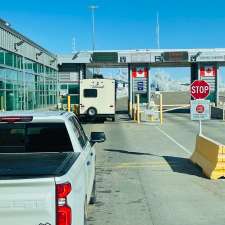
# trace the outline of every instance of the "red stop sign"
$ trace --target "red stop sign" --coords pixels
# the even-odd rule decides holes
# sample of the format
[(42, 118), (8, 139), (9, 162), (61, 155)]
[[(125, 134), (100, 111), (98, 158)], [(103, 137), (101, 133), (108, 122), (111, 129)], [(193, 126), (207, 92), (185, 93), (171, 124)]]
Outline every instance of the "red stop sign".
[(209, 95), (210, 91), (210, 87), (208, 83), (206, 81), (202, 80), (195, 80), (191, 85), (191, 96), (195, 99), (204, 99)]
[(200, 105), (197, 105), (196, 110), (196, 112), (201, 113), (203, 113), (205, 110), (204, 106), (202, 104), (198, 104)]

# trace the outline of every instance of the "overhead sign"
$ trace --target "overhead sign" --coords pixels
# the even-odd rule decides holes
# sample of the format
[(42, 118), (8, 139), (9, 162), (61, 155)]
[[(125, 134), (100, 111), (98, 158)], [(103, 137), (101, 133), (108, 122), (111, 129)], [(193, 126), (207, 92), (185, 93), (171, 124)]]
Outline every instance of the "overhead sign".
[(216, 61), (216, 62), (220, 61), (224, 61), (225, 59), (225, 55), (221, 53), (222, 54), (216, 53), (216, 55), (212, 53), (211, 54), (207, 53), (202, 53), (197, 57), (196, 61), (203, 62), (209, 62)]
[(205, 100), (200, 99), (196, 100), (191, 100), (191, 120), (209, 120), (210, 118), (210, 102), (209, 100)]
[(118, 63), (118, 53), (116, 52), (95, 52), (91, 54), (92, 62), (94, 63)]
[(209, 84), (206, 81), (202, 80), (195, 80), (191, 85), (191, 91), (190, 89), (191, 95), (194, 99), (204, 99), (208, 96), (210, 92), (210, 88)]
[(217, 74), (217, 70), (216, 66), (201, 66), (200, 69), (200, 76), (203, 77), (215, 77)]
[(176, 51), (174, 52), (166, 52), (162, 53), (163, 61), (168, 62), (181, 62), (188, 61), (189, 57), (188, 59), (188, 52), (186, 51)]
[(147, 78), (148, 76), (148, 69), (145, 67), (135, 67), (137, 68), (133, 68), (132, 73), (132, 77), (135, 78)]
[(149, 53), (134, 53), (136, 54), (131, 54), (131, 62), (134, 63), (146, 63), (144, 62), (149, 63), (151, 60), (151, 54)]

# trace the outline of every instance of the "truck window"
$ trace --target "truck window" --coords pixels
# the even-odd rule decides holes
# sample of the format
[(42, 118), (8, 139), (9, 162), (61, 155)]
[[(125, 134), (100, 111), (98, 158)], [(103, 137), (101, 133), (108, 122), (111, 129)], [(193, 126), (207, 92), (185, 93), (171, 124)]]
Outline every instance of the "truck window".
[(35, 152), (65, 152), (74, 151), (66, 128), (64, 123), (19, 123), (17, 124), (1, 124), (0, 129), (0, 153), (14, 153)]
[(77, 136), (79, 142), (82, 148), (86, 146), (88, 139), (82, 127), (79, 123), (78, 120), (74, 117), (73, 116), (70, 120), (71, 124), (72, 122), (73, 129)]
[(84, 89), (83, 93), (84, 97), (89, 98), (96, 98), (97, 96), (97, 89)]

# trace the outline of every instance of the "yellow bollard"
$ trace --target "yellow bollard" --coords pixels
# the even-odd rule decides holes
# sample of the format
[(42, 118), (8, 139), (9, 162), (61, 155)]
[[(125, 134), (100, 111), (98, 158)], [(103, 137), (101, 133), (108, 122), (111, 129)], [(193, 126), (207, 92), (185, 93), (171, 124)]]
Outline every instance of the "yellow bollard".
[(162, 126), (163, 122), (163, 97), (161, 93), (160, 95), (160, 123)]
[(71, 110), (71, 96), (68, 95), (67, 98), (67, 109), (69, 113)]

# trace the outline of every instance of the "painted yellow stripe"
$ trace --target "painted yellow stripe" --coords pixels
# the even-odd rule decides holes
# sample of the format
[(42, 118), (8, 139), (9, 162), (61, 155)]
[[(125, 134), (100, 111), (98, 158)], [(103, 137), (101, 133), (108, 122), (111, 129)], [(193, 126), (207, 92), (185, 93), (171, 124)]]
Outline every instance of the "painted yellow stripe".
[(123, 163), (110, 165), (104, 166), (105, 165), (97, 166), (97, 168), (101, 168), (118, 169), (135, 168), (148, 168), (153, 167), (151, 168), (158, 167), (166, 167), (175, 166), (179, 166), (178, 163), (174, 162), (169, 163), (165, 161), (149, 161), (145, 162), (135, 162)]

